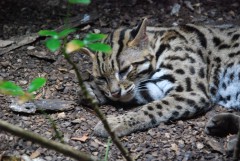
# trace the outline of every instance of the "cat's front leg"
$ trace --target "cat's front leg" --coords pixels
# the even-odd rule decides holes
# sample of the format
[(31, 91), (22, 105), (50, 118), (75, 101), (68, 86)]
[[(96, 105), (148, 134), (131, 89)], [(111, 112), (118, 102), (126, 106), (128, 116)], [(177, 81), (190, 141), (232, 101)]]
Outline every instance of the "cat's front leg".
[[(99, 105), (105, 104), (107, 100), (105, 96), (98, 88), (94, 81), (90, 81), (92, 82), (84, 82), (86, 88), (88, 93), (92, 98), (92, 100), (93, 98), (95, 102), (96, 100)], [(80, 104), (86, 105), (89, 106), (89, 104), (85, 98), (82, 91), (79, 91), (79, 100)]]
[[(207, 100), (202, 93), (193, 95), (188, 92), (186, 93), (182, 93), (182, 95), (175, 94), (169, 95), (161, 100), (157, 100), (142, 106), (138, 111), (134, 112), (129, 112), (123, 115), (117, 116), (110, 116), (106, 118), (111, 128), (116, 134), (116, 135), (120, 137), (131, 133), (136, 131), (145, 130), (156, 126), (163, 122), (171, 121), (184, 118), (190, 118), (197, 114), (203, 113), (209, 109), (209, 104)], [(104, 128), (103, 123), (99, 122), (94, 129), (94, 132), (97, 136), (106, 137), (109, 135)]]
[[(127, 135), (131, 133), (140, 129), (145, 129), (153, 126), (152, 124), (151, 126), (151, 120), (147, 117), (140, 115), (139, 115), (135, 112), (130, 112), (126, 114), (128, 115), (112, 116), (107, 117), (107, 122), (108, 122), (110, 126), (112, 131), (114, 131), (117, 136), (119, 137)], [(95, 126), (94, 130), (94, 134), (101, 137), (107, 137), (109, 136), (107, 131), (105, 130), (104, 126), (101, 121)], [(150, 124), (146, 124), (144, 123), (149, 122)]]

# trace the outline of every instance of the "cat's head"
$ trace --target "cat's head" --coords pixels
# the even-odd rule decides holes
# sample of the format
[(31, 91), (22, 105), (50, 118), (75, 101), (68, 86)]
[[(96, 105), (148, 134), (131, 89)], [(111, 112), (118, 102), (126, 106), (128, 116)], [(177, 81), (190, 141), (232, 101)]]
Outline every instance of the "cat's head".
[(133, 98), (136, 92), (136, 86), (138, 86), (141, 81), (146, 80), (153, 69), (155, 65), (153, 52), (149, 45), (149, 41), (148, 37), (146, 33), (146, 23), (147, 19), (144, 19), (139, 25), (133, 28), (121, 28), (114, 31), (113, 33), (109, 34), (105, 41), (105, 43), (109, 44), (112, 48), (112, 52), (110, 54), (100, 53), (93, 54), (89, 50), (88, 53), (92, 57), (93, 63), (92, 75), (93, 75), (95, 83), (96, 83), (100, 90), (104, 92), (106, 96), (112, 100), (117, 101), (127, 102)]

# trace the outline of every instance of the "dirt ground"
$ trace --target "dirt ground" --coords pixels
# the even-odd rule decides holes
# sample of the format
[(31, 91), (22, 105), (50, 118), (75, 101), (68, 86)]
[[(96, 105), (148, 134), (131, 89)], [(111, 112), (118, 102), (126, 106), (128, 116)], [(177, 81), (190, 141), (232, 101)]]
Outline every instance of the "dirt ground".
[[(69, 39), (76, 37), (83, 37), (87, 32), (99, 31), (106, 33), (120, 26), (134, 26), (143, 17), (149, 17), (149, 21), (150, 25), (159, 26), (167, 25), (168, 26), (188, 23), (214, 25), (229, 24), (240, 25), (240, 2), (237, 0), (201, 0), (184, 1), (182, 0), (128, 0), (121, 1), (107, 0), (93, 0), (89, 6), (73, 5), (67, 5), (66, 1), (58, 0), (27, 0), (23, 1), (15, 0), (0, 0), (0, 39), (7, 40), (14, 36), (19, 36), (31, 33), (35, 33), (42, 29), (55, 29), (62, 25), (66, 17), (68, 8), (70, 17), (80, 16), (85, 17), (90, 15), (90, 22), (85, 25), (79, 27), (78, 31), (75, 35), (71, 35)], [(155, 128), (141, 132), (137, 132), (125, 137), (121, 138), (123, 144), (137, 161), (172, 160), (178, 161), (205, 160), (231, 160), (225, 151), (225, 145), (226, 138), (219, 138), (207, 136), (204, 132), (204, 127), (207, 120), (216, 113), (224, 111), (222, 108), (214, 108), (212, 111), (203, 116), (189, 120), (172, 122), (168, 124), (162, 124)], [(70, 100), (77, 101), (77, 83), (75, 75), (72, 69), (62, 57), (57, 53), (51, 54), (44, 46), (44, 38), (38, 38), (37, 40), (0, 56), (0, 79), (11, 80), (24, 87), (34, 78), (40, 76), (46, 77), (48, 80), (47, 84), (44, 88), (38, 95), (48, 99), (58, 98), (64, 100)], [(76, 106), (73, 110), (61, 112), (50, 113), (50, 115), (56, 122), (59, 129), (63, 132), (65, 142), (77, 149), (100, 158), (104, 158), (107, 143), (107, 139), (100, 138), (93, 135), (93, 128), (98, 121), (97, 117), (80, 106)], [(49, 150), (32, 142), (9, 134), (0, 130), (0, 154), (15, 156), (29, 155), (33, 158), (40, 158), (47, 161), (66, 161), (71, 159), (51, 150)], [(31, 114), (25, 114), (13, 112), (9, 107), (10, 101), (7, 97), (0, 95), (0, 118), (14, 124), (39, 134), (47, 138), (53, 139), (53, 132), (49, 123), (41, 113)], [(79, 54), (75, 54), (72, 59), (80, 66), (81, 70), (85, 69), (89, 64), (86, 57)], [(109, 155), (109, 160), (119, 161), (124, 160), (119, 151), (114, 145), (111, 145)], [(127, 111), (109, 106), (103, 106), (102, 109), (107, 115), (112, 114), (121, 114)], [(172, 9), (177, 2), (181, 6), (179, 11)], [(52, 55), (47, 57), (39, 57), (39, 52), (43, 55)], [(77, 138), (83, 141), (74, 140), (74, 138)]]

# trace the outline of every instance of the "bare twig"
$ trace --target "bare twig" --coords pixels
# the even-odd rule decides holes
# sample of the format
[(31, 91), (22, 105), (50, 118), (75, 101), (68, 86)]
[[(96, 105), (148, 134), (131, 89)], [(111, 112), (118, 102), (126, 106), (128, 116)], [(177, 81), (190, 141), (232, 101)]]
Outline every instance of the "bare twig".
[(68, 62), (72, 66), (76, 73), (78, 81), (79, 86), (82, 90), (83, 94), (84, 95), (86, 99), (90, 104), (93, 108), (95, 112), (98, 117), (102, 122), (106, 130), (109, 134), (113, 142), (117, 147), (120, 151), (121, 153), (127, 161), (133, 161), (133, 160), (130, 155), (130, 154), (122, 145), (119, 139), (115, 133), (115, 132), (111, 130), (111, 128), (108, 123), (105, 116), (101, 111), (99, 108), (98, 104), (91, 97), (88, 93), (88, 92), (84, 84), (80, 74), (76, 65), (71, 60), (68, 54), (64, 52), (64, 50), (63, 49), (63, 54), (65, 58)]
[(71, 146), (56, 142), (45, 138), (39, 135), (25, 130), (21, 128), (11, 124), (4, 121), (0, 120), (0, 129), (8, 132), (14, 135), (30, 140), (48, 148), (48, 149), (52, 149), (65, 155), (75, 159), (77, 160), (86, 161), (96, 161), (97, 159), (84, 153), (83, 153), (72, 148)]

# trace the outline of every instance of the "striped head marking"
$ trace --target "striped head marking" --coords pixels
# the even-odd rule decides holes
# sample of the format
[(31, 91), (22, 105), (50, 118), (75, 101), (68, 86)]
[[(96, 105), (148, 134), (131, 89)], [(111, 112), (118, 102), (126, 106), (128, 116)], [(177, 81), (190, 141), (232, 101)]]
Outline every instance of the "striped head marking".
[(105, 43), (109, 44), (112, 48), (112, 53), (110, 54), (99, 53), (95, 55), (92, 54), (93, 64), (93, 73), (94, 79), (96, 83), (100, 90), (104, 92), (107, 97), (115, 101), (119, 101), (126, 102), (130, 100), (134, 97), (135, 93), (135, 87), (138, 86), (140, 81), (146, 79), (149, 74), (153, 69), (154, 65), (153, 61), (155, 60), (150, 47), (149, 46), (148, 36), (146, 34), (146, 19), (144, 19), (139, 25), (134, 28), (121, 28), (116, 30), (112, 33), (106, 38)]

